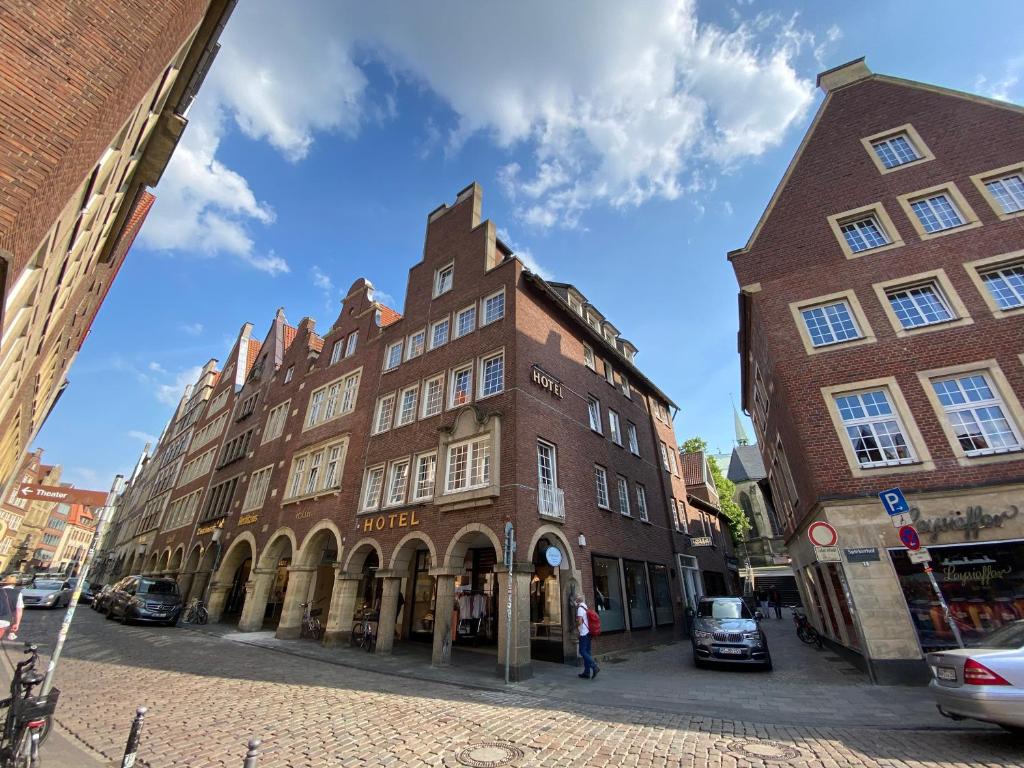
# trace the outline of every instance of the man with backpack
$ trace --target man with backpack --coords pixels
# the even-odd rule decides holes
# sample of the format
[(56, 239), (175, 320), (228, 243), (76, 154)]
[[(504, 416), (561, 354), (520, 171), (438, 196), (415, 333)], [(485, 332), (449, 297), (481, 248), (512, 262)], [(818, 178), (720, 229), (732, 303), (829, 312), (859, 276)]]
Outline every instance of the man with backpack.
[(600, 618), (597, 613), (588, 607), (582, 594), (575, 596), (577, 630), (579, 634), (579, 652), (584, 661), (584, 670), (578, 677), (585, 679), (595, 679), (601, 668), (596, 664), (592, 654), (592, 641), (593, 637), (600, 634)]

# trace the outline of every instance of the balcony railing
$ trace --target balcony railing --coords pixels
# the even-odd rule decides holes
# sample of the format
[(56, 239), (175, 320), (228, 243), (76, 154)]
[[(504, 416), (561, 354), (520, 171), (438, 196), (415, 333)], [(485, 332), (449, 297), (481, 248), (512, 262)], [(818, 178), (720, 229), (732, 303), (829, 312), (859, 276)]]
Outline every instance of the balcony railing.
[(564, 491), (552, 485), (542, 484), (538, 488), (538, 511), (541, 516), (550, 519), (561, 520), (565, 520)]

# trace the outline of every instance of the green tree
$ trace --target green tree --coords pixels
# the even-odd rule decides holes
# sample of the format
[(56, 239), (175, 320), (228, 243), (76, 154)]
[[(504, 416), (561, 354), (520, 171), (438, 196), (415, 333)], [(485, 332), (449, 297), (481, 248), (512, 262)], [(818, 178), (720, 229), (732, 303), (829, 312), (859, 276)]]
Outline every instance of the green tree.
[(702, 452), (709, 464), (711, 472), (719, 498), (719, 507), (728, 522), (734, 543), (741, 541), (750, 526), (749, 522), (739, 505), (734, 499), (736, 489), (734, 483), (727, 478), (715, 459), (709, 455), (707, 442), (698, 435), (683, 442), (680, 448), (682, 453)]

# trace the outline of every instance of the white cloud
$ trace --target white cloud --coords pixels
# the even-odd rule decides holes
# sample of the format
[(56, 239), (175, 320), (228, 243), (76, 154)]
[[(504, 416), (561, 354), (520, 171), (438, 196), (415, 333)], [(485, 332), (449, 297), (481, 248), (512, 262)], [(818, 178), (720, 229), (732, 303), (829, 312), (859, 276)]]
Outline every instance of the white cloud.
[(183, 323), (179, 324), (179, 329), (188, 335), (197, 336), (201, 335), (204, 329), (204, 325), (200, 322), (193, 323)]
[(195, 384), (203, 369), (199, 366), (194, 366), (180, 371), (173, 375), (170, 381), (155, 381), (153, 390), (155, 397), (162, 403), (172, 406), (177, 406), (181, 399), (187, 386)]
[(144, 443), (148, 443), (152, 446), (155, 446), (159, 438), (143, 431), (135, 430), (131, 430), (126, 433), (128, 437), (138, 440)]
[(148, 370), (158, 373), (166, 373), (165, 369), (157, 362), (153, 361), (148, 364)]
[(430, 90), (451, 108), (455, 120), (446, 137), (432, 119), (425, 122), (421, 156), (441, 144), (456, 153), (467, 138), (480, 134), (516, 157), (496, 174), (522, 221), (537, 228), (581, 226), (582, 215), (593, 206), (633, 207), (653, 198), (674, 199), (701, 191), (694, 181), (701, 173), (730, 168), (777, 145), (811, 105), (814, 84), (798, 73), (798, 58), (820, 58), (841, 33), (835, 26), (814, 35), (791, 20), (768, 14), (738, 15), (730, 28), (698, 22), (696, 0), (593, 0), (582, 14), (576, 4), (533, 1), (499, 4), (468, 4), (450, 0), (410, 4), (398, 15), (389, 4), (310, 0), (299, 14), (287, 3), (251, 0), (237, 7), (223, 37), (223, 48), (201, 92), (189, 128), (158, 189), (158, 202), (142, 235), (152, 247), (229, 253), (273, 275), (288, 270), (284, 258), (255, 254), (251, 228), (273, 223), (274, 210), (257, 198), (247, 181), (214, 157), (230, 120), (251, 138), (268, 142), (293, 163), (311, 155), (317, 132), (331, 131), (354, 137), (368, 122), (390, 120), (399, 112), (393, 94), (369, 93), (366, 63), (383, 64), (393, 76)]
[(113, 474), (104, 478), (99, 471), (88, 467), (72, 467), (67, 470), (64, 480), (71, 483), (77, 487), (89, 490), (103, 490), (110, 484), (113, 479)]
[(311, 269), (312, 278), (314, 287), (321, 291), (324, 296), (326, 308), (330, 311), (336, 311), (337, 307), (334, 302), (336, 287), (330, 277), (325, 273), (321, 269), (318, 265), (314, 265)]
[(520, 244), (513, 242), (507, 229), (501, 228), (497, 230), (497, 237), (511, 248), (516, 256), (522, 261), (525, 267), (545, 280), (549, 280), (553, 279), (553, 274), (539, 263), (533, 254), (531, 250)]
[(1002, 73), (991, 81), (985, 75), (978, 75), (975, 84), (975, 90), (982, 94), (998, 100), (1011, 101), (1021, 82), (1022, 77), (1024, 77), (1024, 55), (1009, 59), (1005, 64)]
[(397, 311), (401, 309), (401, 306), (393, 295), (377, 289), (374, 289), (369, 296), (371, 300), (382, 304)]

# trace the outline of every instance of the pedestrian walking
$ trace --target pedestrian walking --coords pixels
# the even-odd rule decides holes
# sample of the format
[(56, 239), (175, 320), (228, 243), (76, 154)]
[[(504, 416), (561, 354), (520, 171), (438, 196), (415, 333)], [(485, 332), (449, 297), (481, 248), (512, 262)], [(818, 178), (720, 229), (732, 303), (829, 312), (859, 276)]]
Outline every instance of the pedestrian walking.
[(768, 592), (764, 588), (757, 590), (756, 594), (759, 605), (764, 618), (769, 618), (769, 611)]
[(0, 640), (9, 635), (10, 639), (14, 639), (19, 628), (23, 613), (24, 604), (22, 597), (22, 591), (17, 585), (17, 577), (14, 573), (4, 576), (0, 584)]
[(777, 589), (773, 587), (769, 592), (769, 600), (774, 610), (776, 619), (781, 619), (782, 615), (781, 596)]
[(579, 634), (579, 652), (584, 661), (584, 668), (579, 677), (585, 679), (595, 679), (601, 668), (596, 664), (592, 654), (592, 641), (594, 634), (599, 633), (599, 617), (595, 623), (596, 613), (590, 610), (582, 594), (575, 597), (577, 630)]

